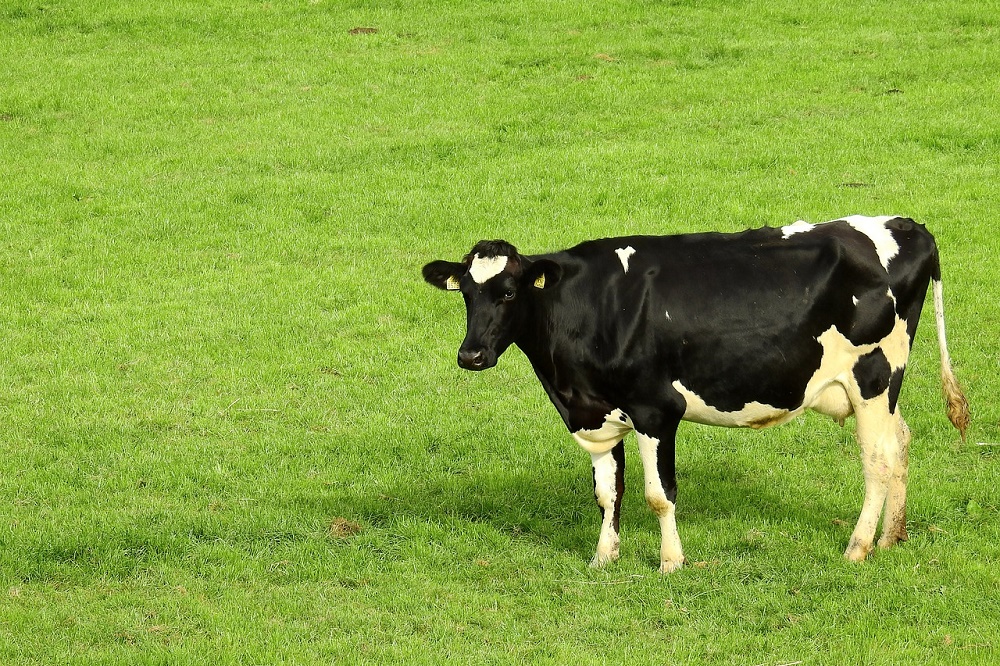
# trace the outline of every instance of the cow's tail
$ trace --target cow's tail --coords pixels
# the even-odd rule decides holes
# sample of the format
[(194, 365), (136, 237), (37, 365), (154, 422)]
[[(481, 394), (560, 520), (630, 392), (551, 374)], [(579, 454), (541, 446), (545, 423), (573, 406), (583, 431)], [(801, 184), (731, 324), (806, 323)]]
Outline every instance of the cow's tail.
[(932, 282), (937, 335), (940, 352), (942, 389), (947, 406), (947, 414), (950, 421), (960, 431), (963, 442), (965, 440), (965, 431), (971, 420), (968, 402), (954, 374), (947, 346), (942, 283), (939, 265), (936, 264)]

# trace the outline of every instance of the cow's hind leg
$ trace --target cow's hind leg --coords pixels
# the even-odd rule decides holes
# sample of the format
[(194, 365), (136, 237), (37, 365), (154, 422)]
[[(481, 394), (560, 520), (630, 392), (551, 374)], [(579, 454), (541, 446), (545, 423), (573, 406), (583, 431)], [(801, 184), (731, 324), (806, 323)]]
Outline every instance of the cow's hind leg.
[(906, 526), (906, 511), (905, 507), (908, 475), (908, 456), (911, 434), (897, 407), (895, 415), (898, 445), (897, 456), (892, 474), (890, 478), (883, 519), (883, 531), (878, 543), (879, 548), (888, 548), (901, 541), (906, 541), (908, 537)]
[(595, 555), (591, 563), (591, 567), (600, 567), (607, 563), (619, 559), (619, 523), (622, 498), (624, 491), (624, 475), (625, 465), (624, 444), (620, 440), (611, 449), (602, 453), (591, 453), (593, 463), (595, 496), (602, 515), (602, 526)]
[[(889, 494), (890, 480), (899, 481), (899, 477), (894, 477), (901, 459), (900, 442), (897, 435), (897, 416), (889, 411), (887, 396), (883, 394), (877, 398), (856, 403), (857, 437), (861, 450), (865, 487), (864, 500), (860, 516), (844, 555), (849, 560), (862, 562), (871, 552), (878, 521)], [(894, 509), (900, 498), (897, 494), (890, 501)]]

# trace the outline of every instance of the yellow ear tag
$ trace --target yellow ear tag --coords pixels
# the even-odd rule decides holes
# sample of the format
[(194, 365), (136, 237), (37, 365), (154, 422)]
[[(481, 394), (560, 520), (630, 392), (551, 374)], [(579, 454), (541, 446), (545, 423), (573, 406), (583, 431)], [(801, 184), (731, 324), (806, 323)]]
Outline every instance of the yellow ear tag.
[(447, 280), (445, 285), (447, 290), (459, 290), (460, 288), (459, 280), (454, 276), (449, 276)]
[(545, 276), (543, 272), (534, 282), (534, 287), (541, 289), (544, 288), (545, 282)]

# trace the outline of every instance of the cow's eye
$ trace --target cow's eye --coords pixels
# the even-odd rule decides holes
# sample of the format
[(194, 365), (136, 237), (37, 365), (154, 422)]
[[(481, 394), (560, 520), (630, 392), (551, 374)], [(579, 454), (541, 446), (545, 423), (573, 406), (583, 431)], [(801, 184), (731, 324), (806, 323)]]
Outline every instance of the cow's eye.
[(509, 289), (505, 292), (503, 297), (505, 301), (510, 301), (514, 299), (515, 295), (515, 293), (513, 289)]

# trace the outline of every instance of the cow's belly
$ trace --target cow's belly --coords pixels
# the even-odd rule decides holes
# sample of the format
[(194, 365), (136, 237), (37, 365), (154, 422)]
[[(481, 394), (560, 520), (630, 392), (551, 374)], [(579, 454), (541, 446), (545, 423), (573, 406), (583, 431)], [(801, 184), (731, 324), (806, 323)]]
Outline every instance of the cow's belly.
[(700, 396), (688, 389), (679, 381), (674, 381), (672, 385), (685, 400), (686, 407), (683, 419), (689, 421), (710, 425), (728, 427), (748, 427), (757, 429), (776, 425), (790, 421), (802, 412), (803, 408), (791, 410), (776, 407), (755, 401), (747, 403), (738, 411), (722, 411), (706, 403)]
[(756, 401), (748, 401), (737, 411), (724, 411), (710, 405), (701, 397), (678, 381), (672, 383), (673, 388), (679, 392), (686, 402), (685, 420), (716, 426), (762, 428), (789, 422), (808, 408), (829, 416), (841, 423), (854, 413), (853, 403), (847, 389), (849, 385), (857, 394), (857, 386), (852, 384), (852, 371), (860, 356), (878, 347), (893, 355), (895, 367), (905, 367), (905, 324), (899, 319), (893, 331), (878, 344), (855, 346), (833, 327), (817, 338), (823, 348), (821, 363), (805, 386), (801, 404), (791, 409), (777, 407)]
[(705, 403), (703, 399), (687, 389), (679, 381), (675, 381), (672, 386), (685, 398), (686, 406), (683, 420), (709, 425), (728, 427), (747, 427), (757, 429), (778, 425), (791, 421), (807, 409), (826, 415), (843, 424), (846, 418), (853, 414), (853, 408), (846, 391), (840, 384), (832, 384), (808, 396), (801, 407), (791, 410), (775, 407), (755, 401), (748, 403), (740, 410), (729, 412), (717, 409)]

